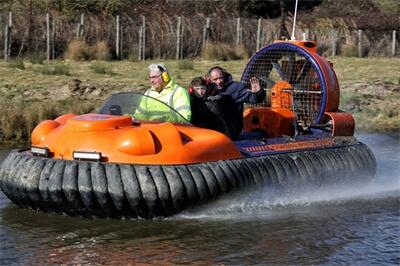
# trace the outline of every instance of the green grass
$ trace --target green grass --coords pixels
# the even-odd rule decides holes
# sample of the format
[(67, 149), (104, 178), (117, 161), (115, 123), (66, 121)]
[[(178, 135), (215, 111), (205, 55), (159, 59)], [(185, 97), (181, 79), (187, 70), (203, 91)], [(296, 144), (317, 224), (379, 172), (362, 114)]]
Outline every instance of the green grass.
[[(149, 86), (147, 66), (152, 63), (164, 63), (168, 68), (171, 74), (181, 86), (187, 87), (193, 77), (206, 74), (209, 68), (217, 65), (227, 69), (233, 76), (234, 80), (239, 80), (248, 60), (223, 61), (191, 60), (178, 61), (174, 60), (125, 61), (113, 62), (81, 62), (56, 60), (42, 65), (27, 61), (8, 62), (0, 60), (0, 103), (4, 111), (0, 118), (0, 140), (18, 141), (25, 140), (29, 135), (30, 130), (40, 121), (67, 112), (84, 113), (94, 111), (105, 98), (116, 92), (125, 91), (144, 92)], [(333, 63), (341, 88), (341, 103), (340, 108), (353, 114), (357, 123), (357, 129), (373, 131), (398, 131), (400, 127), (400, 74), (400, 58), (359, 58), (333, 57), (328, 59)], [(68, 87), (72, 79), (80, 79), (82, 88), (93, 88), (100, 89), (103, 93), (96, 95), (73, 95)], [(354, 102), (360, 106), (353, 109)], [(16, 67), (22, 63), (24, 67)]]
[(24, 61), (22, 58), (15, 58), (17, 59), (10, 60), (9, 63), (9, 67), (13, 69), (25, 70), (25, 66)]
[(91, 69), (93, 73), (98, 74), (105, 74), (109, 75), (113, 75), (117, 74), (113, 72), (113, 70), (108, 64), (104, 63), (94, 62), (96, 63), (91, 64), (89, 68)]
[(43, 74), (46, 75), (61, 75), (70, 76), (70, 67), (67, 65), (61, 64), (57, 64), (55, 65), (45, 65), (37, 69), (38, 72)]

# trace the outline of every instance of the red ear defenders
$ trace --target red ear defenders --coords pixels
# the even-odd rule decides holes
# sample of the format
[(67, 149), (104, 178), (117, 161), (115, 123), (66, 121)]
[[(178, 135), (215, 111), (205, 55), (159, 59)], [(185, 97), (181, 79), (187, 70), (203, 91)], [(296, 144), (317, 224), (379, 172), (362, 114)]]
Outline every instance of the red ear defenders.
[(161, 73), (161, 75), (163, 82), (168, 83), (170, 81), (170, 77), (166, 69), (166, 68), (161, 65), (157, 65), (158, 68)]
[[(214, 94), (214, 90), (212, 86), (210, 85), (212, 84), (207, 83), (206, 87), (207, 87), (206, 91), (206, 95), (210, 95)], [(195, 95), (195, 92), (192, 86), (191, 85), (188, 89), (188, 93), (193, 96)]]

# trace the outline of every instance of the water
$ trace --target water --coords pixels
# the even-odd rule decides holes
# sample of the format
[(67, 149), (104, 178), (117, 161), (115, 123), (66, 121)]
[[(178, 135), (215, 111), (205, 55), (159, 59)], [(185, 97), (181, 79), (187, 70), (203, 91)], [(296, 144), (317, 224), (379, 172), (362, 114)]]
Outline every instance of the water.
[[(38, 213), (17, 208), (0, 192), (0, 265), (53, 264), (103, 264), (114, 265), (144, 263), (161, 265), (168, 264), (225, 264), (229, 265), (272, 264), (284, 265), (291, 264), (301, 264), (400, 265), (400, 140), (398, 136), (379, 134), (364, 134), (357, 137), (371, 147), (377, 157), (378, 165), (378, 176), (369, 184), (363, 187), (333, 188), (321, 191), (294, 191), (290, 193), (280, 193), (267, 190), (249, 193), (239, 193), (227, 196), (215, 202), (180, 214), (170, 218), (151, 221), (140, 221), (127, 220), (119, 221), (99, 219), (95, 220)], [(5, 150), (0, 149), (0, 161), (5, 155)]]

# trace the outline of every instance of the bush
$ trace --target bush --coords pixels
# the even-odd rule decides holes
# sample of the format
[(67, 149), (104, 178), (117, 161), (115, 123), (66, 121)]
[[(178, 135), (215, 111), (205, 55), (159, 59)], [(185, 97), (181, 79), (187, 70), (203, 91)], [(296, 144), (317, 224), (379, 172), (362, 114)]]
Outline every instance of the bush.
[(79, 39), (75, 39), (70, 43), (69, 44), (65, 53), (64, 56), (65, 59), (75, 60), (78, 61), (83, 60), (87, 60), (91, 58), (90, 52), (90, 46), (83, 40)]
[(341, 47), (341, 55), (347, 57), (358, 57), (358, 49), (357, 45), (350, 43), (352, 44), (346, 44)]
[(232, 46), (228, 44), (224, 43), (207, 43), (205, 47), (202, 52), (202, 58), (208, 60), (223, 60), (221, 61), (234, 60), (243, 59), (248, 57), (248, 55), (243, 45), (237, 46)]
[(111, 56), (109, 48), (105, 41), (101, 41), (96, 43), (92, 46), (86, 43), (86, 41), (79, 39), (75, 39), (69, 44), (63, 58), (77, 61), (86, 60), (94, 60), (92, 59), (101, 60), (110, 60)]
[(98, 42), (94, 45), (90, 47), (91, 52), (90, 54), (92, 58), (91, 59), (101, 60), (105, 60), (106, 61), (111, 59), (111, 56), (109, 48), (106, 42), (105, 41), (102, 41)]

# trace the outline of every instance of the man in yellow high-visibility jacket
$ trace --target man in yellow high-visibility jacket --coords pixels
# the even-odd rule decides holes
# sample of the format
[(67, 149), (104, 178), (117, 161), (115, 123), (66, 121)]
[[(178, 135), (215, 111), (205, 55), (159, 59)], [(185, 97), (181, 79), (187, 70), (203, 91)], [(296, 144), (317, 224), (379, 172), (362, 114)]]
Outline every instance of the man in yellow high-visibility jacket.
[[(148, 67), (149, 71), (149, 79), (152, 87), (143, 94), (154, 98), (165, 103), (178, 112), (184, 118), (190, 122), (191, 116), (190, 95), (186, 89), (182, 87), (177, 84), (172, 76), (168, 73), (167, 69), (164, 65), (158, 64), (152, 64)], [(164, 110), (157, 110), (162, 112)], [(148, 105), (147, 108), (151, 108)], [(154, 112), (155, 110), (151, 110)]]

